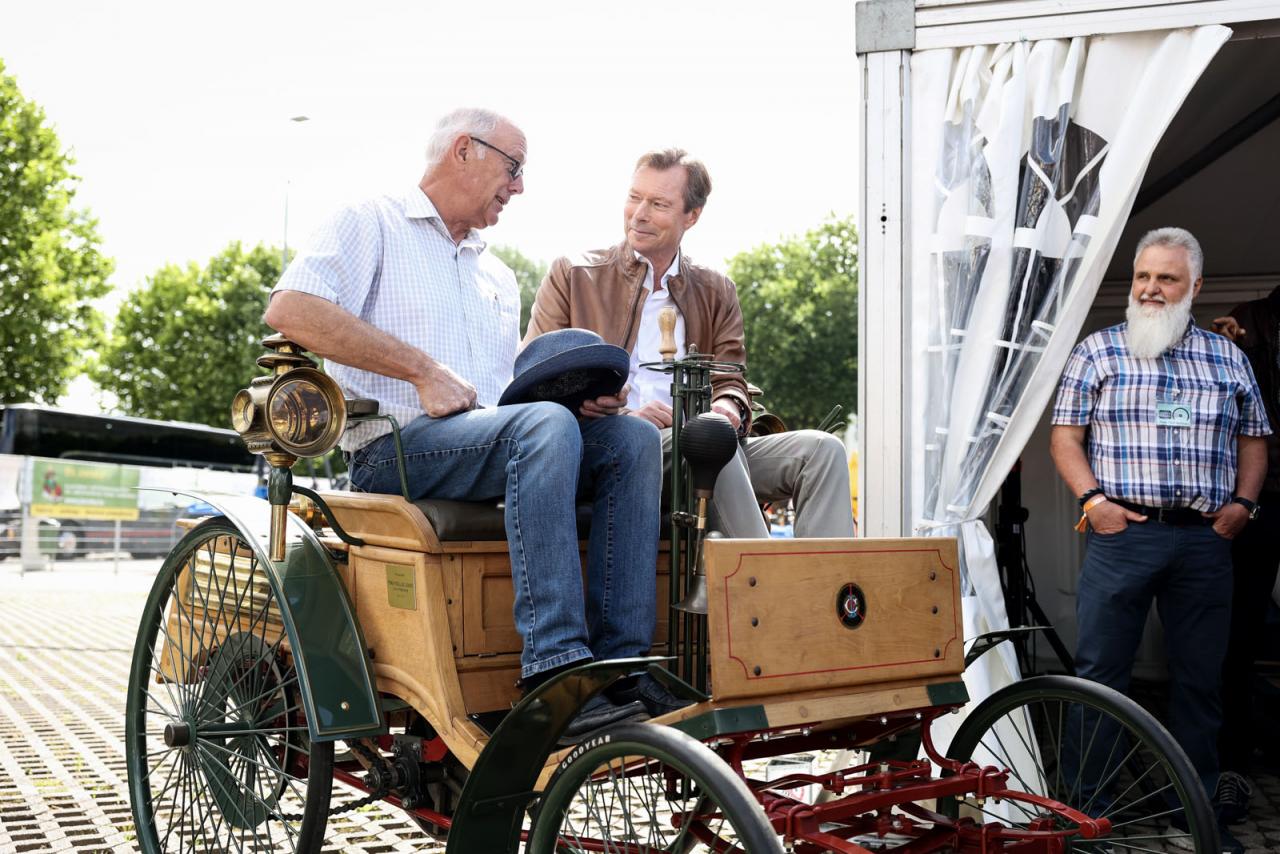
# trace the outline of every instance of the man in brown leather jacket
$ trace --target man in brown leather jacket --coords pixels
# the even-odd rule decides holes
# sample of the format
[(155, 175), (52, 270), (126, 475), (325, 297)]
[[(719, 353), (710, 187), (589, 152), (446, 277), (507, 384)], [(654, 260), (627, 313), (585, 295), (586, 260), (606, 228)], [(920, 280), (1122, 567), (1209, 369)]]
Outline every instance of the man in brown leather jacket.
[[(712, 186), (705, 166), (678, 148), (646, 153), (637, 163), (624, 208), (625, 240), (617, 246), (555, 261), (537, 294), (524, 344), (545, 332), (568, 327), (589, 328), (632, 354), (627, 414), (649, 421), (663, 430), (665, 447), (669, 450), (672, 409), (668, 375), (639, 368), (641, 363), (660, 360), (657, 315), (667, 306), (677, 309), (676, 338), (678, 359), (694, 347), (721, 360), (746, 364), (742, 318), (734, 283), (722, 274), (692, 262), (681, 250), (682, 235), (699, 220)], [(796, 507), (795, 533), (799, 537), (852, 537), (854, 532), (846, 457), (842, 443), (830, 434), (809, 430), (749, 438), (736, 463), (727, 464), (716, 484), (715, 502), (716, 527), (730, 537), (767, 537), (768, 533), (758, 503), (794, 500)], [(743, 376), (735, 374), (714, 375), (712, 409), (725, 415), (744, 436), (750, 427), (750, 400)]]

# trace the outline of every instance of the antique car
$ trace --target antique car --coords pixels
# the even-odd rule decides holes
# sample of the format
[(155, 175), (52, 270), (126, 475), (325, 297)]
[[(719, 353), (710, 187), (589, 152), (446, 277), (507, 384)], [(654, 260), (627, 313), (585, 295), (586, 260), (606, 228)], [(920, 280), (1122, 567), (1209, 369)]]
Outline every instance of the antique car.
[[(297, 458), (326, 452), (352, 420), (382, 417), (366, 401), (349, 401), (292, 343), (274, 335), (260, 363), (271, 371), (236, 396), (232, 422), (272, 467), (268, 498), (206, 495), (217, 514), (194, 524), (166, 560), (145, 606), (133, 660), (127, 708), (127, 766), (138, 842), (143, 851), (319, 851), (330, 816), (380, 800), (400, 809), (452, 852), (920, 852), (1217, 851), (1217, 829), (1207, 798), (1188, 760), (1161, 725), (1129, 699), (1098, 685), (1059, 675), (1024, 679), (967, 708), (957, 546), (950, 539), (734, 540), (707, 536), (705, 509), (715, 475), (738, 441), (726, 421), (706, 412), (709, 371), (733, 369), (693, 354), (670, 363), (678, 417), (671, 521), (656, 570), (663, 607), (652, 658), (591, 663), (564, 673), (522, 698), (517, 689), (519, 646), (501, 507), (392, 496), (294, 487), (289, 467)], [(692, 703), (646, 723), (618, 725), (566, 749), (556, 741), (579, 707), (615, 678), (645, 668)], [(777, 759), (800, 754), (813, 761), (779, 766)], [(1001, 639), (977, 639), (971, 657)]]

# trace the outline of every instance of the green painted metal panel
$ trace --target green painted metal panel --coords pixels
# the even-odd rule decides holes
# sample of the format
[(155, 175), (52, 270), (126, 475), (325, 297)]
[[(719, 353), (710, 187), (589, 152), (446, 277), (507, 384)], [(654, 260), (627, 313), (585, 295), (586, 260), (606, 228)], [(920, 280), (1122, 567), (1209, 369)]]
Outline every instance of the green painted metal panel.
[(761, 704), (723, 709), (716, 709), (671, 725), (700, 741), (722, 735), (760, 730), (770, 728), (765, 708)]
[(927, 692), (930, 704), (936, 706), (957, 704), (961, 705), (968, 702), (969, 696), (963, 680), (952, 682), (935, 684), (927, 686)]
[(311, 528), (290, 513), (286, 535), (286, 557), (278, 563), (269, 559), (270, 504), (253, 496), (181, 493), (212, 505), (238, 528), (266, 569), (278, 601), (296, 665), (311, 739), (320, 742), (382, 734), (384, 719), (363, 635), (346, 592), (330, 558)]

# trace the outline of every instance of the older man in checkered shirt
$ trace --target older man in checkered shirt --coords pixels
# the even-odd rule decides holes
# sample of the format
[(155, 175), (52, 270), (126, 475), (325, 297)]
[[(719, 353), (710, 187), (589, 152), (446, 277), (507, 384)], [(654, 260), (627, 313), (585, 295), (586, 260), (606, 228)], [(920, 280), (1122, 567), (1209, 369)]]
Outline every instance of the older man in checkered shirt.
[[(526, 139), (513, 123), (489, 111), (463, 108), (443, 117), (428, 144), (428, 166), (420, 182), (405, 193), (346, 207), (320, 228), (276, 285), (265, 319), (269, 325), (326, 359), (326, 368), (351, 397), (374, 399), (400, 423), (411, 497), (477, 501), (503, 498), (515, 593), (514, 619), (522, 640), (522, 679), (527, 690), (568, 668), (587, 661), (646, 655), (654, 632), (662, 454), (657, 428), (638, 419), (618, 417), (626, 394), (589, 401), (591, 411), (574, 412), (552, 401), (497, 406), (512, 373), (519, 335), (520, 299), (513, 272), (487, 249), (478, 230), (494, 225), (513, 196), (522, 192)], [(385, 421), (358, 425), (343, 437), (353, 486), (369, 492), (400, 493), (395, 447)], [(566, 734), (574, 740), (603, 725), (644, 717), (647, 697), (615, 696), (589, 700)], [(579, 489), (594, 499), (585, 608), (576, 522)]]
[(1167, 228), (1147, 233), (1138, 244), (1126, 322), (1089, 335), (1073, 350), (1062, 378), (1053, 415), (1051, 452), (1060, 475), (1080, 500), (1089, 528), (1077, 599), (1078, 674), (1121, 691), (1128, 689), (1134, 656), (1154, 597), (1164, 624), (1171, 678), (1170, 730), (1190, 757), (1210, 794), (1214, 791), (1218, 769), (1216, 740), (1221, 718), (1219, 676), (1228, 638), (1232, 582), (1230, 543), (1253, 513), (1267, 464), (1264, 436), (1271, 432), (1248, 360), (1227, 339), (1196, 327), (1189, 310), (1201, 288), (1203, 256), (1197, 240), (1183, 229)]

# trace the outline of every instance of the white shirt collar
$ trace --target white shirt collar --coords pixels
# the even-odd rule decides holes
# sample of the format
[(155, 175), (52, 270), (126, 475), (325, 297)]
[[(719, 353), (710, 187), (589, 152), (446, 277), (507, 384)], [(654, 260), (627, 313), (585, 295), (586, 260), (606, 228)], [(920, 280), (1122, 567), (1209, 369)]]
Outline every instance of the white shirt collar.
[[(433, 221), (439, 231), (452, 240), (452, 236), (431, 199), (418, 185), (407, 193), (404, 200), (404, 208), (406, 219), (425, 219)], [(457, 245), (461, 248), (465, 246), (475, 249), (477, 253), (483, 252), (487, 245), (477, 229), (471, 228), (463, 239)]]
[[(655, 273), (652, 263), (644, 256), (633, 249), (633, 253), (637, 260), (641, 261), (648, 267), (649, 273), (645, 278), (644, 285), (648, 290), (652, 291)], [(674, 276), (679, 275), (680, 270), (681, 252), (679, 248), (670, 266), (663, 275), (662, 280), (664, 288), (667, 280)]]

